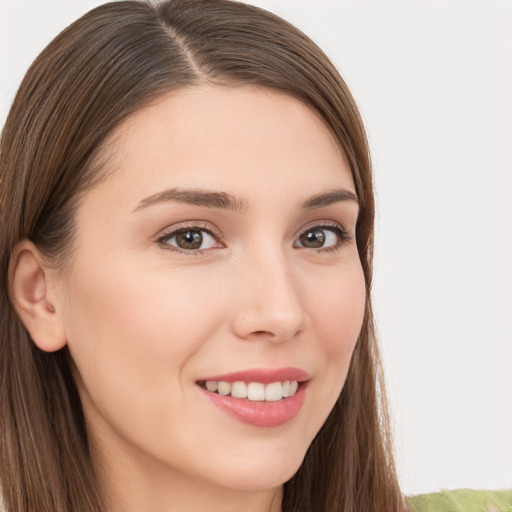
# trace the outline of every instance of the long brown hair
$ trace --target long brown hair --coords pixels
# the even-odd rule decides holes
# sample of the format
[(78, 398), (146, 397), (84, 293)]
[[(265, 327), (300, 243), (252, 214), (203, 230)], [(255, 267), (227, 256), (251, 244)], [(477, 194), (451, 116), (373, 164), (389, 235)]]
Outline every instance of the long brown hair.
[(65, 265), (73, 253), (74, 215), (81, 195), (104, 176), (101, 157), (107, 137), (126, 118), (166, 92), (202, 83), (228, 85), (253, 84), (285, 92), (313, 108), (329, 127), (348, 157), (360, 204), (356, 238), (367, 287), (366, 313), (344, 389), (324, 426), (313, 441), (297, 474), (284, 485), (283, 511), (370, 512), (402, 510), (402, 501), (394, 468), (380, 362), (374, 334), (371, 297), (374, 208), (370, 159), (363, 123), (348, 88), (324, 53), (305, 35), (285, 21), (261, 9), (228, 0), (180, 0), (153, 5), (147, 2), (125, 1), (106, 4), (89, 12), (57, 36), (31, 65), (18, 92), (3, 131), (0, 149), (0, 222), (3, 233), (0, 246), (1, 287), (0, 292), (0, 479), (9, 512), (98, 512), (103, 510), (102, 492), (93, 469), (80, 399), (71, 373), (68, 350), (46, 353), (35, 346), (15, 311), (8, 292), (9, 258), (17, 242), (29, 238), (55, 266)]

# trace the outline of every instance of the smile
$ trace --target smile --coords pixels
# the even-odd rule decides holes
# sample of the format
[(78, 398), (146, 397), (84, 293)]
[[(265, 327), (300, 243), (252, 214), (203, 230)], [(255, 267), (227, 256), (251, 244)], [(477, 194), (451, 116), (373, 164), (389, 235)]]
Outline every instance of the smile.
[(306, 372), (292, 368), (282, 369), (259, 369), (233, 373), (221, 376), (209, 377), (196, 382), (203, 394), (214, 406), (243, 423), (260, 427), (275, 427), (283, 425), (295, 418), (299, 413), (304, 403), (310, 377)]
[[(250, 401), (277, 401), (294, 396), (298, 389), (299, 385), (298, 381), (287, 381), (281, 382), (276, 382), (265, 384), (258, 382), (251, 382), (247, 383), (242, 381), (238, 381), (231, 383), (224, 381), (204, 381), (204, 388), (211, 392), (217, 393), (223, 396), (230, 396), (240, 399), (247, 399)], [(198, 383), (203, 387), (202, 383)]]

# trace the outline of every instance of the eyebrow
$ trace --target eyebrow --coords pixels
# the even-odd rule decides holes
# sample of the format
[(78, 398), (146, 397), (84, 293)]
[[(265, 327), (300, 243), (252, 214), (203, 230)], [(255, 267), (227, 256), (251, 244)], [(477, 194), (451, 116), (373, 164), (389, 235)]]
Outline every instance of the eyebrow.
[[(141, 210), (153, 205), (165, 202), (174, 201), (186, 204), (211, 208), (227, 209), (241, 214), (247, 210), (247, 202), (243, 199), (225, 192), (208, 191), (200, 189), (186, 189), (172, 188), (152, 195), (142, 200), (133, 211), (134, 212)], [(318, 194), (311, 197), (304, 201), (301, 207), (302, 210), (311, 210), (325, 207), (338, 202), (345, 201), (352, 201), (358, 203), (358, 197), (352, 192), (345, 189), (334, 189), (327, 192)]]
[(142, 200), (135, 209), (134, 212), (145, 208), (152, 205), (164, 202), (173, 201), (191, 205), (231, 210), (238, 213), (242, 213), (247, 209), (247, 205), (245, 201), (230, 194), (223, 192), (206, 191), (199, 189), (183, 189), (173, 188), (150, 196)]
[(302, 209), (306, 210), (310, 210), (325, 207), (338, 202), (347, 201), (351, 201), (359, 203), (357, 196), (352, 192), (348, 190), (344, 189), (334, 189), (327, 192), (312, 196), (303, 203)]

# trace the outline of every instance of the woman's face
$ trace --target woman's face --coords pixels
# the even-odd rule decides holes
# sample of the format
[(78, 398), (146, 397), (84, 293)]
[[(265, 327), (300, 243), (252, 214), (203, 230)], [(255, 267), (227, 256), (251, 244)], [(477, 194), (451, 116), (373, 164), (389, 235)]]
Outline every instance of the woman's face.
[(223, 88), (204, 85), (170, 94), (123, 123), (107, 148), (109, 177), (87, 194), (77, 213), (77, 245), (69, 276), (62, 280), (62, 310), (67, 341), (74, 363), (95, 456), (108, 471), (151, 479), (157, 474), (233, 489), (259, 490), (278, 486), (295, 474), (310, 444), (330, 412), (342, 388), (362, 322), (365, 297), (364, 279), (354, 239), (358, 205), (347, 160), (320, 119), (299, 101), (279, 93), (252, 87)]

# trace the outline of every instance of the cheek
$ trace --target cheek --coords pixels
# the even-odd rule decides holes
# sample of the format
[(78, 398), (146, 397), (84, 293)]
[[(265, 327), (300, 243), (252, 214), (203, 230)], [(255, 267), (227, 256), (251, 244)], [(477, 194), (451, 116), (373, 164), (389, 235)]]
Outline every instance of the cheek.
[(323, 425), (342, 391), (362, 325), (365, 308), (366, 290), (364, 276), (359, 261), (354, 259), (352, 263), (331, 269), (323, 276), (317, 279), (316, 293), (309, 293), (307, 307), (311, 324), (312, 342), (305, 347), (307, 354), (306, 358), (316, 370), (310, 386), (310, 399), (307, 419), (302, 435), (305, 444), (309, 445)]
[(163, 272), (159, 269), (142, 268), (129, 261), (124, 265), (120, 258), (115, 265), (89, 263), (89, 270), (83, 267), (73, 282), (67, 315), (68, 346), (86, 388), (99, 407), (105, 401), (105, 409), (113, 406), (119, 396), (146, 397), (139, 401), (149, 410), (153, 401), (158, 401), (162, 394), (169, 396), (172, 389), (182, 385), (183, 369), (188, 361), (201, 347), (207, 338), (217, 328), (216, 319), (221, 316), (212, 311), (211, 300), (206, 293), (202, 293), (178, 272)]
[[(208, 297), (198, 292), (197, 288), (182, 280), (179, 273), (146, 270), (130, 264), (120, 267), (98, 271), (99, 266), (89, 272), (85, 271), (74, 281), (68, 316), (70, 320), (67, 325), (74, 338), (81, 339), (85, 333), (89, 332), (89, 343), (100, 344), (105, 349), (107, 344), (115, 347), (119, 344), (123, 349), (138, 350), (150, 353), (149, 348), (156, 350), (155, 359), (160, 356), (159, 352), (173, 350), (179, 352), (180, 348), (186, 346), (193, 350), (195, 345), (190, 346), (190, 339), (201, 338), (205, 330), (204, 324), (208, 322)], [(200, 311), (203, 322), (198, 321)]]
[(366, 290), (364, 277), (361, 266), (354, 259), (354, 264), (347, 268), (342, 269), (337, 276), (333, 275), (324, 287), (325, 292), (314, 297), (311, 304), (312, 320), (319, 351), (310, 355), (318, 363), (317, 367), (321, 369), (313, 383), (315, 392), (323, 399), (314, 403), (316, 422), (312, 427), (312, 435), (315, 435), (327, 418), (343, 388), (363, 322), (366, 298)]
[[(115, 258), (116, 264), (102, 266), (89, 260), (88, 268), (82, 266), (72, 285), (67, 318), (70, 351), (78, 372), (77, 381), (87, 418), (98, 437), (109, 440), (112, 430), (153, 453), (163, 450), (159, 443), (164, 443), (169, 451), (179, 451), (177, 444), (167, 442), (174, 437), (181, 439), (184, 435), (176, 418), (176, 411), (182, 411), (181, 421), (192, 426), (192, 419), (185, 414), (190, 408), (190, 383), (193, 366), (189, 364), (203, 348), (222, 321), (223, 316), (212, 305), (211, 295), (208, 290), (199, 286), (204, 280), (194, 280), (178, 270), (144, 267), (133, 262)], [(182, 445), (190, 446), (190, 439)]]
[(336, 358), (340, 356), (346, 359), (347, 355), (351, 355), (361, 329), (364, 315), (366, 295), (364, 276), (360, 266), (355, 264), (349, 271), (344, 272), (338, 279), (332, 278), (324, 288), (325, 292), (314, 297), (311, 305), (312, 319), (323, 349), (326, 355), (331, 358)]

